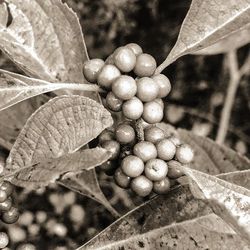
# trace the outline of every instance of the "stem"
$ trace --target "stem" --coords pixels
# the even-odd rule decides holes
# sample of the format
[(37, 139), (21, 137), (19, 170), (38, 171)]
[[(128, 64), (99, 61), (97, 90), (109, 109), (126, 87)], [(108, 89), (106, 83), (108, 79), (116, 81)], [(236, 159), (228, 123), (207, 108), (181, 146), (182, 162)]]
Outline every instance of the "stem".
[(136, 120), (135, 124), (135, 128), (137, 136), (137, 138), (139, 141), (143, 141), (144, 139), (144, 135), (143, 120), (141, 119), (137, 119), (139, 120)]

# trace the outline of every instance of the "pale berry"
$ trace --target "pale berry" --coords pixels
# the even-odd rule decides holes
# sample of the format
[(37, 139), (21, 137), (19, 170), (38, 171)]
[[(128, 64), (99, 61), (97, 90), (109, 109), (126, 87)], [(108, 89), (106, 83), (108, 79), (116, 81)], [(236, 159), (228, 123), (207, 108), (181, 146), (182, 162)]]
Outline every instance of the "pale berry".
[(144, 136), (145, 140), (150, 142), (154, 143), (154, 144), (163, 139), (165, 135), (163, 130), (155, 126), (151, 126), (147, 128), (144, 131)]
[(143, 50), (142, 49), (138, 44), (134, 43), (130, 43), (126, 45), (126, 47), (132, 50), (136, 56), (137, 56), (143, 53)]
[(8, 235), (4, 232), (0, 232), (0, 249), (4, 249), (9, 243), (9, 239)]
[(123, 72), (128, 72), (132, 71), (135, 66), (136, 62), (136, 56), (132, 50), (130, 48), (126, 47), (121, 47), (120, 49), (115, 52), (113, 57), (114, 63), (118, 68), (119, 69)]
[(104, 142), (105, 141), (111, 140), (115, 139), (115, 136), (113, 131), (108, 130), (104, 130), (98, 137), (99, 142), (100, 144)]
[(97, 81), (97, 77), (99, 72), (102, 68), (104, 65), (104, 61), (101, 59), (93, 59), (89, 60), (84, 63), (83, 70), (84, 75), (87, 81), (92, 82), (90, 83), (95, 83)]
[(156, 102), (161, 105), (162, 109), (164, 109), (164, 103), (162, 99), (160, 98), (158, 98), (154, 100)]
[(133, 97), (133, 98), (129, 100), (124, 102), (122, 106), (123, 115), (127, 118), (132, 120), (136, 120), (140, 118), (142, 116), (143, 110), (143, 104), (140, 99), (136, 98), (138, 97)]
[(145, 53), (138, 55), (136, 60), (136, 64), (134, 70), (135, 74), (140, 77), (148, 76), (152, 76), (156, 68), (156, 62), (154, 58), (150, 55)]
[(159, 98), (163, 98), (167, 96), (170, 93), (171, 89), (171, 85), (169, 80), (165, 75), (161, 74), (153, 76), (152, 75), (152, 79), (158, 84), (159, 88), (159, 92), (158, 96)]
[(164, 140), (159, 141), (156, 145), (158, 156), (158, 158), (168, 161), (174, 158), (176, 151), (176, 147), (171, 141), (167, 139), (162, 139)]
[(105, 141), (100, 145), (108, 151), (112, 153), (111, 154), (110, 160), (116, 159), (118, 156), (120, 152), (120, 145), (117, 141), (113, 140), (108, 140), (110, 141)]
[(6, 191), (0, 189), (0, 202), (4, 202), (8, 197), (7, 193), (6, 192)]
[(122, 107), (123, 101), (116, 97), (113, 92), (109, 92), (106, 97), (106, 104), (109, 109), (116, 112), (121, 111)]
[(134, 146), (133, 151), (134, 155), (138, 156), (142, 161), (146, 162), (151, 159), (153, 159), (157, 157), (157, 151), (155, 145), (153, 143), (146, 141), (142, 141), (140, 142), (139, 142)]
[(182, 167), (181, 163), (175, 160), (172, 160), (168, 162), (168, 168), (169, 166), (168, 173), (169, 174), (167, 174), (169, 178), (175, 179), (181, 177), (183, 175), (183, 171), (181, 169), (181, 165)]
[(3, 222), (5, 222), (7, 224), (11, 224), (15, 223), (18, 219), (19, 217), (19, 213), (17, 208), (13, 207), (12, 207), (7, 211), (2, 213), (2, 218)]
[(171, 184), (169, 179), (168, 178), (168, 177), (165, 178), (159, 181), (154, 182), (153, 187), (153, 191), (158, 194), (164, 194), (168, 193), (169, 189), (170, 191)]
[(114, 179), (117, 185), (122, 188), (128, 188), (130, 184), (131, 180), (131, 177), (130, 177), (123, 173), (124, 172), (120, 169), (122, 168), (118, 168), (115, 173), (114, 175)]
[(143, 173), (144, 169), (144, 164), (142, 160), (138, 157), (133, 155), (129, 155), (122, 160), (121, 165), (122, 171), (128, 176), (133, 178), (139, 176)]
[(0, 211), (4, 211), (4, 212), (9, 210), (11, 208), (12, 204), (12, 199), (10, 198), (6, 199), (5, 201), (0, 203)]
[(194, 154), (193, 150), (192, 149), (189, 145), (185, 144), (183, 144), (177, 148), (176, 155), (176, 159), (180, 162), (184, 164), (188, 164), (189, 163), (193, 160)]
[(164, 179), (166, 176), (168, 171), (168, 167), (166, 162), (160, 159), (152, 159), (148, 161), (145, 166), (145, 173), (146, 177), (152, 181), (158, 181)]
[(127, 124), (122, 124), (117, 126), (115, 133), (116, 135), (116, 140), (122, 144), (128, 144), (134, 142), (136, 135), (135, 136), (135, 131), (133, 127)]
[(136, 94), (139, 99), (144, 102), (149, 102), (154, 100), (158, 95), (159, 91), (159, 87), (157, 83), (155, 81), (148, 77), (143, 77), (137, 80), (137, 92)]
[(181, 141), (178, 137), (174, 136), (171, 136), (167, 138), (177, 147), (181, 145)]
[(152, 101), (144, 104), (143, 116), (142, 114), (142, 116), (145, 121), (151, 124), (158, 123), (162, 120), (163, 116), (163, 109), (160, 104), (154, 101)]
[(12, 194), (12, 193), (14, 189), (14, 186), (9, 182), (8, 181), (4, 181), (1, 185), (0, 183), (0, 190), (2, 190), (6, 192), (8, 197), (9, 196)]
[(138, 195), (142, 197), (148, 196), (151, 192), (153, 187), (153, 182), (151, 181), (146, 177), (142, 175), (135, 178), (131, 181), (131, 186), (130, 184), (131, 190), (132, 190)]

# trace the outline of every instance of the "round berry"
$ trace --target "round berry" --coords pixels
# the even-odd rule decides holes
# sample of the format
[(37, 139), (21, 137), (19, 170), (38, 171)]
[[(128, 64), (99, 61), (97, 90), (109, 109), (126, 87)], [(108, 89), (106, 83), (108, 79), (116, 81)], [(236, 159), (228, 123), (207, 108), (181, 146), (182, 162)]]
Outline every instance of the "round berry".
[(100, 145), (104, 148), (110, 152), (111, 152), (112, 156), (111, 154), (110, 160), (116, 159), (118, 156), (120, 152), (120, 145), (117, 141), (113, 140), (108, 140), (110, 141), (105, 141)]
[(137, 56), (143, 53), (142, 49), (138, 44), (134, 43), (130, 43), (125, 46), (130, 49), (131, 49), (136, 56)]
[(18, 219), (19, 217), (19, 213), (17, 208), (13, 207), (11, 207), (10, 210), (9, 210), (5, 212), (3, 212), (2, 217), (3, 222), (5, 222), (7, 224), (11, 224), (15, 223)]
[(107, 107), (111, 110), (116, 112), (121, 111), (122, 107), (123, 101), (116, 97), (113, 93), (114, 92), (109, 92), (106, 97), (106, 101)]
[(164, 139), (160, 141), (156, 144), (156, 146), (158, 154), (158, 156), (160, 159), (168, 161), (174, 158), (176, 151), (176, 147), (171, 141), (167, 139)]
[(111, 140), (115, 139), (115, 136), (113, 132), (109, 130), (104, 130), (98, 137), (99, 142), (100, 144), (104, 142), (105, 141)]
[(104, 61), (101, 59), (93, 59), (89, 60), (84, 63), (83, 70), (84, 75), (87, 81), (92, 82), (90, 83), (95, 83), (97, 81), (97, 77), (99, 72), (102, 68), (104, 65)]
[(161, 105), (162, 109), (164, 109), (164, 103), (162, 99), (158, 98), (154, 100), (156, 102)]
[(143, 112), (143, 104), (140, 99), (136, 98), (138, 97), (133, 97), (133, 98), (125, 102), (124, 103), (122, 106), (122, 110), (125, 117), (132, 120), (136, 120), (140, 118)]
[(170, 93), (171, 89), (171, 85), (169, 80), (165, 75), (161, 74), (153, 76), (152, 75), (152, 79), (158, 84), (159, 88), (159, 92), (158, 96), (159, 98), (163, 98), (167, 96)]
[(121, 165), (122, 171), (128, 176), (133, 178), (138, 176), (142, 174), (144, 170), (144, 164), (142, 160), (138, 157), (133, 155), (129, 155), (122, 160)]
[(143, 116), (142, 114), (142, 116), (145, 121), (151, 124), (158, 123), (162, 120), (163, 116), (163, 109), (160, 104), (154, 101), (152, 101), (144, 104)]
[(151, 55), (144, 53), (139, 55), (138, 55), (136, 60), (136, 64), (134, 70), (135, 74), (140, 77), (148, 76), (152, 76), (155, 70), (157, 65), (155, 60)]
[(9, 240), (8, 235), (4, 232), (0, 232), (0, 249), (2, 249), (6, 247), (9, 243)]
[(9, 196), (12, 194), (12, 193), (14, 189), (13, 185), (9, 182), (8, 181), (4, 181), (1, 185), (0, 183), (0, 190), (2, 190), (6, 192), (8, 197)]
[(182, 166), (180, 162), (173, 160), (172, 160), (168, 162), (169, 169), (168, 170), (168, 174), (167, 174), (169, 178), (176, 179), (182, 176), (183, 174), (183, 173), (179, 167), (181, 167)]
[(137, 90), (137, 86), (135, 81), (134, 78), (131, 77), (126, 75), (123, 75), (121, 76), (115, 80), (115, 81), (112, 85), (112, 90), (115, 95), (119, 98), (123, 100), (128, 100), (135, 96)]
[(111, 89), (112, 84), (121, 74), (119, 70), (116, 66), (108, 64), (106, 66), (105, 64), (99, 73), (97, 78), (97, 82), (100, 86), (105, 88), (107, 89)]
[(170, 185), (170, 181), (167, 177), (162, 180), (154, 182), (153, 187), (153, 191), (158, 194), (164, 194), (168, 193), (168, 192), (170, 189), (171, 183)]
[(4, 212), (9, 210), (11, 208), (12, 204), (12, 200), (13, 199), (9, 198), (7, 199), (3, 202), (0, 203), (0, 211)]
[(116, 133), (115, 131), (116, 136), (116, 140), (122, 144), (127, 144), (131, 143), (135, 140), (136, 134), (135, 136), (135, 131), (132, 126), (131, 126), (127, 124), (120, 124), (116, 129)]
[(153, 183), (146, 177), (142, 175), (135, 178), (131, 181), (131, 185), (130, 185), (132, 190), (138, 195), (142, 197), (148, 196), (151, 192), (153, 187)]
[(124, 72), (128, 72), (132, 71), (135, 66), (136, 62), (136, 56), (132, 50), (127, 47), (122, 47), (114, 53), (114, 63), (118, 68), (119, 69)]
[(152, 181), (158, 181), (164, 179), (166, 176), (168, 171), (168, 167), (166, 162), (160, 159), (152, 159), (148, 161), (145, 166), (145, 173), (146, 177)]
[(154, 144), (163, 139), (165, 135), (163, 130), (155, 126), (153, 126), (146, 128), (144, 131), (144, 136), (145, 140), (150, 142), (154, 143)]
[(114, 179), (117, 185), (122, 188), (128, 188), (130, 184), (131, 180), (131, 177), (130, 177), (126, 175), (122, 172), (121, 168), (118, 168), (115, 173), (114, 175)]
[(148, 77), (143, 77), (137, 80), (137, 92), (136, 94), (139, 99), (144, 102), (147, 102), (152, 101), (158, 96), (159, 88), (158, 84), (155, 81)]
[(111, 176), (113, 176), (117, 168), (118, 167), (116, 162), (112, 161), (110, 161), (110, 160), (106, 162), (101, 165), (100, 168), (104, 171), (106, 175)]
[(4, 202), (7, 198), (8, 196), (6, 192), (6, 191), (0, 189), (0, 202)]
[(189, 145), (185, 144), (183, 144), (177, 148), (176, 155), (176, 159), (180, 162), (184, 164), (188, 164), (189, 163), (193, 160), (194, 154), (193, 150), (192, 149)]
[(170, 136), (168, 139), (177, 147), (181, 145), (181, 143), (180, 139), (174, 136)]
[(134, 155), (138, 156), (143, 162), (147, 162), (148, 160), (153, 159), (157, 157), (157, 151), (155, 145), (153, 143), (146, 141), (141, 141), (134, 146), (133, 151)]

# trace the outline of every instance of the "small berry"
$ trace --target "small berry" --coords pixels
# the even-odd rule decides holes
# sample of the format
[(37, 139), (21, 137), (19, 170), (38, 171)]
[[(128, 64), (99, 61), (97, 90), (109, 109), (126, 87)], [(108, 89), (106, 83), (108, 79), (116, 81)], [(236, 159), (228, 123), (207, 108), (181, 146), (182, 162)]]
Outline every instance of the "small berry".
[(115, 139), (115, 136), (113, 131), (108, 130), (104, 130), (98, 137), (99, 142), (100, 144), (104, 142), (104, 141), (111, 140)]
[(146, 128), (144, 132), (144, 134), (145, 140), (151, 142), (155, 144), (156, 143), (161, 140), (165, 137), (164, 131), (161, 129), (155, 126), (151, 126), (151, 127)]
[(126, 175), (122, 172), (121, 168), (118, 168), (115, 173), (114, 175), (114, 179), (117, 185), (122, 188), (128, 188), (130, 184), (131, 180), (131, 177), (130, 177)]
[(104, 163), (99, 167), (105, 172), (105, 174), (109, 176), (113, 176), (117, 168), (118, 167), (116, 162), (112, 161), (108, 161)]
[(105, 141), (100, 145), (104, 148), (110, 152), (111, 152), (112, 156), (111, 154), (110, 160), (113, 160), (117, 158), (120, 152), (120, 145), (117, 141), (113, 140), (108, 140), (110, 141)]
[(111, 110), (116, 112), (121, 111), (122, 107), (123, 101), (116, 97), (113, 92), (109, 92), (106, 97), (106, 101), (107, 107)]
[(181, 163), (177, 161), (173, 160), (172, 160), (168, 162), (169, 169), (168, 170), (168, 174), (167, 174), (169, 178), (176, 179), (182, 176), (183, 174), (183, 172), (177, 167), (181, 167)]
[(158, 157), (163, 160), (169, 161), (169, 160), (173, 159), (176, 152), (176, 147), (171, 141), (167, 139), (164, 139), (160, 141), (156, 144), (157, 151), (158, 153)]
[(83, 70), (84, 75), (87, 81), (92, 82), (90, 83), (95, 83), (97, 81), (97, 77), (99, 72), (102, 68), (104, 65), (104, 61), (101, 59), (93, 59), (89, 60), (84, 63)]
[(151, 124), (158, 123), (162, 120), (163, 116), (163, 109), (160, 104), (154, 101), (152, 101), (144, 104), (143, 116), (142, 114), (142, 116), (145, 121)]
[(3, 212), (7, 211), (11, 208), (12, 204), (12, 200), (13, 199), (9, 198), (7, 199), (3, 202), (0, 203), (0, 213), (2, 211)]
[(130, 43), (126, 45), (126, 47), (132, 50), (136, 56), (137, 56), (143, 53), (142, 49), (138, 44), (134, 43)]
[(157, 157), (157, 151), (155, 145), (153, 143), (146, 141), (141, 141), (134, 146), (133, 151), (134, 155), (138, 156), (143, 162), (147, 162), (148, 160), (153, 159)]
[(116, 133), (115, 131), (116, 136), (116, 140), (122, 144), (127, 144), (131, 143), (135, 140), (136, 134), (135, 136), (135, 131), (132, 126), (131, 126), (127, 124), (120, 124), (116, 129)]
[(119, 98), (123, 100), (128, 100), (135, 96), (137, 90), (137, 86), (135, 81), (132, 77), (125, 75), (123, 75), (116, 79), (112, 85), (112, 90), (115, 95)]
[(132, 190), (138, 195), (142, 197), (148, 196), (151, 192), (153, 187), (153, 183), (146, 177), (142, 175), (135, 178), (131, 181), (131, 185), (130, 185)]
[(107, 89), (111, 89), (112, 84), (121, 74), (119, 70), (116, 66), (108, 64), (106, 66), (105, 64), (99, 73), (97, 79), (98, 84), (102, 87), (106, 88)]
[(159, 88), (159, 92), (158, 96), (159, 98), (163, 98), (167, 96), (170, 93), (171, 89), (171, 85), (169, 80), (165, 75), (161, 74), (153, 76), (152, 75), (152, 79), (158, 84)]
[(6, 191), (0, 189), (0, 203), (5, 201), (8, 197)]
[(11, 207), (10, 210), (9, 210), (5, 212), (3, 212), (2, 217), (3, 222), (5, 222), (7, 224), (11, 224), (15, 223), (18, 219), (19, 217), (19, 213), (17, 208), (13, 207)]
[(159, 91), (159, 87), (157, 83), (155, 81), (148, 77), (143, 77), (137, 80), (137, 92), (136, 94), (139, 99), (144, 102), (146, 102), (153, 101), (158, 95)]
[(136, 62), (136, 56), (132, 50), (130, 48), (126, 47), (122, 47), (114, 53), (114, 63), (118, 68), (119, 69), (123, 72), (128, 72), (132, 71), (135, 66)]
[(6, 192), (8, 197), (9, 196), (12, 194), (12, 193), (14, 189), (14, 187), (10, 182), (6, 181), (5, 181), (1, 184), (0, 185), (0, 189)]
[(166, 176), (168, 171), (168, 167), (166, 162), (160, 159), (152, 159), (148, 161), (145, 166), (145, 173), (146, 177), (152, 181), (158, 181), (164, 179)]
[(151, 55), (144, 53), (137, 56), (136, 64), (134, 70), (135, 74), (140, 77), (148, 76), (152, 76), (155, 70), (157, 65), (155, 60)]
[(164, 109), (164, 103), (162, 99), (160, 98), (158, 98), (154, 100), (156, 102), (161, 105), (162, 109)]
[(183, 144), (177, 148), (176, 155), (176, 159), (180, 162), (184, 164), (188, 164), (189, 163), (193, 160), (194, 154), (193, 150), (192, 149), (189, 145), (185, 144)]
[(164, 194), (168, 193), (168, 192), (170, 189), (171, 183), (170, 185), (170, 181), (167, 177), (162, 180), (154, 182), (153, 187), (153, 191), (158, 194)]
[(143, 112), (143, 104), (140, 99), (136, 98), (138, 97), (133, 97), (133, 98), (125, 102), (124, 103), (122, 106), (122, 110), (125, 117), (132, 120), (136, 120), (140, 118)]
[(167, 139), (169, 140), (177, 147), (181, 145), (181, 143), (180, 139), (174, 136), (171, 136)]
[(133, 155), (129, 155), (122, 160), (121, 165), (122, 171), (128, 176), (133, 178), (138, 176), (141, 175), (144, 170), (144, 164), (142, 160), (138, 157)]
[(2, 249), (6, 247), (9, 243), (9, 240), (8, 235), (4, 232), (0, 232), (0, 249)]

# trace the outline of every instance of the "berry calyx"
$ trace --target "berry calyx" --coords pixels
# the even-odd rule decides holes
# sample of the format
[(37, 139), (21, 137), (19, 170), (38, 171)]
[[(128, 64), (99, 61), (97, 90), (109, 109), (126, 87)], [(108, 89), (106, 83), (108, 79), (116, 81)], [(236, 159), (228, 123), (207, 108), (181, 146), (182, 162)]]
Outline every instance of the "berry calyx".
[(114, 63), (117, 67), (117, 68), (123, 72), (128, 72), (132, 71), (135, 66), (136, 62), (136, 56), (132, 50), (130, 48), (126, 47), (121, 47), (120, 49), (115, 52), (113, 57)]
[(134, 71), (137, 76), (142, 77), (148, 76), (152, 76), (155, 70), (157, 65), (155, 60), (151, 55), (144, 53), (141, 54), (137, 56), (137, 57), (135, 66)]
[(145, 174), (148, 179), (152, 181), (158, 181), (164, 179), (166, 176), (168, 171), (168, 167), (166, 162), (160, 159), (152, 159), (148, 161), (145, 166)]
[(122, 144), (128, 144), (134, 142), (135, 138), (135, 131), (133, 127), (127, 124), (122, 124), (117, 126), (115, 133), (116, 137), (116, 140)]
[(133, 151), (134, 155), (138, 156), (143, 162), (147, 162), (149, 160), (153, 159), (157, 157), (157, 151), (155, 145), (153, 143), (145, 141), (141, 141), (134, 146)]
[(133, 178), (141, 175), (144, 170), (144, 164), (142, 160), (138, 157), (133, 155), (129, 155), (122, 160), (121, 164), (121, 168), (124, 173), (128, 176)]
[(2, 213), (2, 218), (3, 222), (5, 222), (7, 224), (11, 224), (15, 223), (18, 219), (19, 217), (19, 213), (17, 208), (13, 207), (12, 207), (7, 211)]
[(151, 193), (153, 186), (153, 182), (151, 181), (146, 177), (142, 175), (135, 178), (131, 181), (131, 190), (132, 190), (138, 195), (142, 197), (146, 197), (147, 196)]
[(158, 96), (159, 92), (159, 85), (151, 78), (147, 77), (143, 77), (137, 80), (137, 92), (136, 94), (139, 99), (144, 102), (148, 102), (152, 101)]
[(85, 62), (83, 68), (83, 73), (86, 80), (92, 83), (95, 83), (97, 81), (97, 77), (100, 70), (101, 70), (104, 65), (104, 61), (101, 59), (99, 59), (95, 58), (97, 59), (92, 59)]

